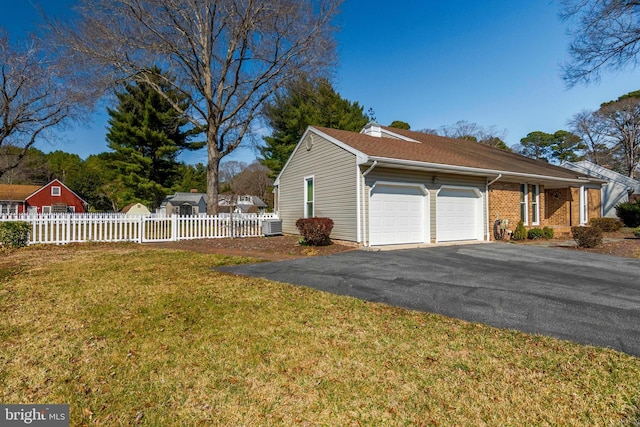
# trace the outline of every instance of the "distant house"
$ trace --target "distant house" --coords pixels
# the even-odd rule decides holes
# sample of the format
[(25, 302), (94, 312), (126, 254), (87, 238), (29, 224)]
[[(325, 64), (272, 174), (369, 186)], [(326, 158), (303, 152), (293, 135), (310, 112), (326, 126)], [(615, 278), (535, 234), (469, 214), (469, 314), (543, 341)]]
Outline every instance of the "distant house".
[(178, 192), (173, 195), (167, 196), (163, 201), (158, 209), (158, 213), (168, 215), (179, 215), (183, 216), (188, 215), (195, 215), (206, 214), (207, 199), (206, 194), (195, 192)]
[(83, 199), (71, 190), (59, 180), (55, 179), (44, 186), (0, 184), (0, 213), (6, 214), (10, 213), (14, 214), (18, 213), (39, 214), (64, 213), (82, 213), (86, 212), (87, 204)]
[(243, 195), (221, 194), (218, 198), (218, 202), (219, 212), (229, 212), (229, 208), (231, 207), (234, 213), (254, 213), (263, 214), (268, 205), (258, 197), (250, 195)]
[(636, 195), (640, 195), (640, 181), (629, 177), (588, 161), (572, 162), (565, 161), (560, 165), (566, 168), (582, 173), (582, 174), (594, 177), (607, 181), (607, 185), (603, 186), (601, 190), (602, 208), (602, 216), (607, 217), (617, 217), (615, 207), (619, 203), (627, 202), (632, 194)]
[(39, 190), (42, 186), (26, 185), (22, 185), (0, 184), (0, 214), (12, 214), (23, 213), (27, 211), (26, 199), (32, 194)]
[(123, 208), (120, 212), (129, 215), (147, 215), (151, 213), (147, 207), (140, 203), (132, 203)]

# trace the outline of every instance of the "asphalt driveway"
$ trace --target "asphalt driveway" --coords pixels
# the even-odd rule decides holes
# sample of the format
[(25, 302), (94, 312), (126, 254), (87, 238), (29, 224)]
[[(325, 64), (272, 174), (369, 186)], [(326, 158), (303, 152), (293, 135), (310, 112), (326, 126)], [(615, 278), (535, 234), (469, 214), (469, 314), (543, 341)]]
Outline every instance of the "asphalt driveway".
[(311, 287), (324, 291), (448, 316), (499, 327), (552, 336), (587, 344), (612, 348), (640, 357), (640, 261), (631, 259), (580, 252), (566, 249), (496, 243), (372, 252), (359, 250), (323, 257), (312, 257), (287, 261), (223, 267), (222, 271)]

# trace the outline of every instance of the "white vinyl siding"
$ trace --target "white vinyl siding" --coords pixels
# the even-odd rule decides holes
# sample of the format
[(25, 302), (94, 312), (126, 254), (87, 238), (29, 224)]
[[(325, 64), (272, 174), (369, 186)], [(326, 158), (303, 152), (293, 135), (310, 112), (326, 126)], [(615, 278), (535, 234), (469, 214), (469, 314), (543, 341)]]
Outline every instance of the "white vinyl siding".
[(313, 208), (315, 217), (330, 217), (335, 223), (330, 237), (338, 240), (357, 241), (357, 199), (356, 159), (355, 155), (317, 135), (313, 135), (313, 142), (309, 141), (311, 133), (298, 146), (279, 178), (278, 199), (278, 213), (283, 222), (283, 232), (291, 234), (300, 234), (295, 225), (297, 219), (305, 217), (305, 193), (302, 189), (304, 178), (313, 174), (314, 180)]

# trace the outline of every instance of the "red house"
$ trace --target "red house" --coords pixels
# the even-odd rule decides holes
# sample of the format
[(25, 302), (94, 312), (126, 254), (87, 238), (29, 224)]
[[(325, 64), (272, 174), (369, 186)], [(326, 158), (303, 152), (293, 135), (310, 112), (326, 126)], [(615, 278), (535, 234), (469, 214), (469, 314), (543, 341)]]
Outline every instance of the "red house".
[(86, 210), (87, 203), (75, 193), (57, 179), (42, 187), (30, 185), (18, 185), (0, 184), (0, 213), (5, 214), (25, 213), (34, 214), (67, 213), (84, 213)]

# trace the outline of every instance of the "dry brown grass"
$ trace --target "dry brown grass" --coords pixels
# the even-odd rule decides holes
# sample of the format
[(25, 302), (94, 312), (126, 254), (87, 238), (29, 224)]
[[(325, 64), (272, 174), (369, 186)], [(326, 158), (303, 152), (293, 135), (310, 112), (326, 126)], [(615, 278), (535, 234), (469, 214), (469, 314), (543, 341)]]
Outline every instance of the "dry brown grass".
[(148, 248), (133, 244), (95, 245), (21, 249), (6, 256), (0, 280), (0, 385), (1, 403), (70, 403), (72, 425), (413, 425), (619, 425), (640, 421), (639, 407), (640, 359), (610, 350), (595, 348), (382, 305), (259, 279), (241, 278), (212, 271), (211, 266), (247, 260), (216, 255)]

